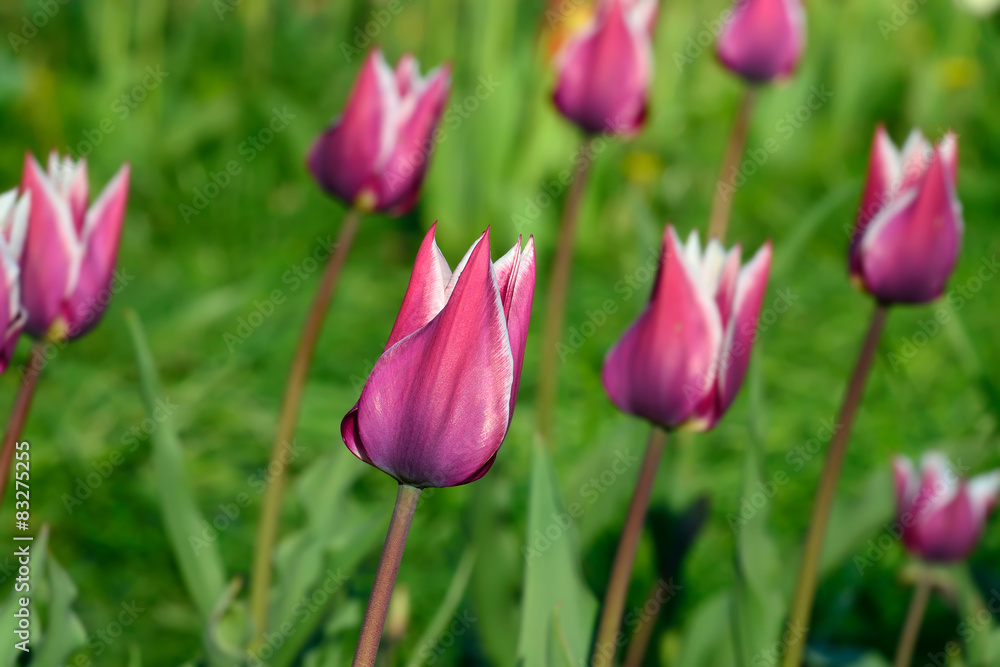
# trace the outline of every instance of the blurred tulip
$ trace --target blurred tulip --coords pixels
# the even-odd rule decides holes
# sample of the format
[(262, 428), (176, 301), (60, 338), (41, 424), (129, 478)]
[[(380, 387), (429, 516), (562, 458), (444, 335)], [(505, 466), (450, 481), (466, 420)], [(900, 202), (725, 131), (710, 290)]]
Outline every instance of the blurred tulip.
[(563, 115), (589, 133), (609, 132), (616, 134), (636, 133), (645, 121), (652, 73), (652, 48), (651, 37), (657, 14), (657, 0), (599, 0), (593, 16), (588, 22), (567, 38), (556, 57), (557, 84), (554, 96), (555, 105)]
[(341, 430), (346, 445), (359, 459), (384, 471), (402, 483), (420, 488), (454, 486), (474, 481), (488, 471), (507, 432), (516, 401), (533, 296), (536, 270), (533, 239), (521, 251), (520, 242), (495, 264), (491, 262), (487, 229), (452, 273), (435, 242), (433, 227), (422, 243), (402, 306), (385, 348), (362, 391), (360, 399), (343, 420)]
[(935, 148), (929, 144), (917, 129), (912, 132), (901, 150), (897, 150), (883, 127), (879, 126), (876, 132), (870, 160), (867, 181), (849, 252), (849, 265), (852, 279), (882, 303), (925, 303), (941, 296), (957, 261), (964, 229), (960, 204), (955, 191), (957, 167), (957, 138), (950, 131)]
[(736, 0), (717, 41), (717, 54), (721, 63), (730, 70), (753, 83), (761, 83), (787, 77), (793, 73), (802, 54), (805, 37), (805, 14), (800, 0)]
[(706, 431), (715, 425), (734, 400), (745, 375), (770, 268), (771, 249), (768, 241), (742, 269), (738, 244), (728, 251), (713, 238), (703, 252), (696, 232), (692, 232), (686, 245), (682, 245), (670, 224), (664, 234), (660, 265), (648, 306), (606, 356), (602, 376), (605, 390), (617, 408), (669, 429), (684, 427)]
[(30, 214), (24, 246), (20, 256), (22, 291), (22, 302), (29, 314), (24, 330), (39, 339), (52, 335), (70, 338), (79, 337), (95, 326), (107, 305), (107, 295), (101, 295), (110, 285), (117, 253), (129, 185), (129, 166), (124, 164), (90, 208), (86, 161), (74, 161), (68, 157), (61, 159), (54, 150), (50, 155), (47, 174), (30, 154), (26, 156), (21, 190), (31, 195)]
[(0, 337), (0, 373), (7, 369), (26, 319), (27, 314), (21, 303), (20, 270), (17, 259), (23, 247), (30, 208), (30, 194), (26, 193), (18, 197), (18, 190), (14, 189), (0, 195)]
[(355, 82), (344, 111), (314, 143), (307, 159), (309, 170), (322, 188), (348, 205), (367, 211), (387, 211), (396, 215), (406, 213), (417, 200), (433, 144), (433, 136), (439, 122), (450, 87), (450, 68), (446, 65), (421, 78), (417, 61), (410, 55), (404, 55), (393, 72), (380, 51), (375, 50), (368, 56)]
[(964, 559), (974, 550), (980, 538), (988, 515), (995, 506), (1000, 488), (1000, 469), (966, 480), (958, 479), (944, 456), (935, 451), (924, 455), (919, 474), (908, 457), (900, 456), (893, 461), (897, 502), (897, 518), (906, 550), (925, 560), (935, 562), (950, 562)]

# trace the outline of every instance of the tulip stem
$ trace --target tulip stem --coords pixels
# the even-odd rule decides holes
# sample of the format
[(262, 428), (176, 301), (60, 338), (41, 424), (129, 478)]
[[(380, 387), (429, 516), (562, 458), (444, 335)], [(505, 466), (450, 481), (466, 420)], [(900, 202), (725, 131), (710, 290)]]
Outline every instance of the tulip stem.
[(375, 663), (382, 634), (394, 586), (419, 497), (421, 489), (400, 483), (395, 505), (364, 618), (352, 667), (372, 667)]
[(661, 428), (654, 425), (652, 431), (623, 529), (621, 534), (603, 604), (591, 663), (592, 667), (608, 667), (613, 664), (619, 641), (618, 635), (634, 562), (659, 464), (667, 441), (667, 432)]
[(730, 174), (739, 167), (739, 161), (743, 153), (755, 100), (754, 87), (748, 86), (745, 90), (734, 122), (716, 184), (709, 219), (708, 234), (710, 238), (715, 238), (722, 242), (726, 236), (732, 203), (734, 186)]
[[(558, 382), (558, 372), (556, 366), (556, 349), (564, 327), (565, 310), (579, 210), (582, 201), (591, 160), (586, 160), (579, 168), (568, 192), (562, 217), (558, 241), (555, 248), (555, 257), (548, 292), (539, 375), (537, 429), (547, 446), (552, 446), (550, 441)], [(584, 148), (590, 143), (588, 138)]]
[(13, 406), (0, 451), (0, 495), (0, 506), (3, 500), (9, 479), (11, 466), (14, 456), (16, 445), (21, 435), (32, 401), (37, 386), (38, 378), (45, 363), (44, 351), (47, 341), (38, 341), (33, 345), (29, 361), (22, 376), (22, 382)]
[(809, 524), (807, 541), (803, 553), (789, 622), (790, 626), (801, 630), (800, 638), (789, 644), (783, 663), (784, 667), (799, 667), (804, 649), (815, 594), (824, 538), (835, 494), (838, 479), (843, 464), (851, 430), (888, 312), (888, 306), (880, 303), (876, 307), (872, 316), (868, 331), (844, 397), (820, 482), (814, 502)]
[(305, 381), (330, 303), (347, 256), (360, 223), (361, 213), (353, 208), (344, 218), (329, 260), (309, 311), (288, 376), (268, 470), (274, 471), (267, 487), (256, 536), (250, 592), (255, 639), (252, 646), (257, 645), (266, 630), (271, 579), (272, 553), (277, 534), (290, 451), (299, 413)]
[(900, 637), (893, 667), (909, 667), (920, 628), (926, 611), (932, 587), (931, 579), (921, 573), (918, 578)]

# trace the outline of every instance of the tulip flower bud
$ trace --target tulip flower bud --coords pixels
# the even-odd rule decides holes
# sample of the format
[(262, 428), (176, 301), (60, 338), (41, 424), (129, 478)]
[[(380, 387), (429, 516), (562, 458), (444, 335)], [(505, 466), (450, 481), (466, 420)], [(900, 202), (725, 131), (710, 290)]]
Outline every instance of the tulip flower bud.
[(957, 261), (964, 229), (960, 204), (955, 191), (957, 168), (957, 138), (950, 132), (933, 148), (917, 129), (913, 131), (900, 151), (896, 149), (883, 127), (879, 126), (876, 132), (869, 164), (867, 182), (849, 250), (849, 264), (852, 280), (881, 302), (920, 304), (934, 300), (941, 295)]
[(107, 293), (116, 259), (129, 185), (129, 165), (122, 167), (93, 204), (89, 206), (89, 190), (85, 160), (59, 159), (56, 152), (51, 152), (46, 173), (31, 155), (26, 156), (21, 190), (31, 195), (30, 213), (23, 250), (20, 255), (22, 291), (22, 302), (28, 313), (25, 330), (37, 338), (49, 336), (77, 338), (95, 326), (106, 308), (109, 297)]
[(897, 504), (897, 521), (904, 545), (911, 554), (932, 562), (951, 562), (965, 559), (975, 548), (980, 538), (988, 515), (996, 504), (1000, 486), (1000, 469), (966, 480), (960, 480), (950, 467), (945, 457), (936, 451), (924, 455), (919, 474), (908, 457), (898, 456), (893, 463)]
[(706, 431), (715, 425), (735, 399), (746, 372), (770, 268), (771, 254), (770, 242), (766, 243), (747, 264), (741, 267), (739, 245), (727, 251), (713, 238), (703, 252), (696, 232), (692, 232), (686, 245), (682, 245), (671, 224), (665, 230), (659, 268), (648, 306), (605, 357), (602, 376), (605, 391), (619, 409), (669, 429), (684, 427)]
[(519, 243), (495, 264), (491, 262), (488, 229), (467, 253), (453, 274), (436, 244), (432, 226), (418, 252), (411, 280), (389, 339), (363, 389), (359, 401), (342, 420), (341, 431), (345, 444), (356, 457), (396, 478), (400, 483), (422, 488), (455, 486), (474, 481), (488, 471), (508, 430), (516, 401), (530, 316), (536, 272), (533, 238), (522, 251)]
[(556, 57), (557, 80), (554, 101), (560, 113), (589, 133), (632, 134), (640, 129), (646, 118), (652, 70), (652, 51), (651, 36), (657, 13), (657, 0), (600, 0), (592, 18), (567, 38)]
[(449, 66), (444, 66), (421, 78), (416, 60), (410, 55), (403, 56), (394, 73), (380, 51), (375, 50), (366, 60), (353, 87), (344, 111), (313, 144), (307, 160), (309, 170), (322, 188), (348, 205), (364, 210), (384, 211), (398, 215), (408, 212), (417, 200), (433, 144), (433, 136), (439, 122), (450, 87)]
[(800, 0), (736, 0), (731, 15), (725, 19), (725, 25), (717, 41), (717, 54), (720, 61), (726, 68), (753, 83), (761, 83), (787, 77), (794, 72), (802, 53), (805, 36), (805, 14)]
[(30, 193), (25, 193), (19, 197), (17, 188), (0, 195), (0, 373), (7, 369), (27, 317), (21, 302), (20, 277), (20, 270), (17, 260), (24, 243), (30, 208)]

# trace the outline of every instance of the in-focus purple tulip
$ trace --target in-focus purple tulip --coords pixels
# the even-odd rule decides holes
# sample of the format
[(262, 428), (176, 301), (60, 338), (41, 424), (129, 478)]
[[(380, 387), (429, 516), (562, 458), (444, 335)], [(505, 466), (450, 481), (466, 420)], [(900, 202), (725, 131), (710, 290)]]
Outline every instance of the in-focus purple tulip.
[(931, 451), (923, 456), (919, 473), (910, 458), (898, 456), (893, 463), (897, 504), (897, 522), (902, 533), (902, 541), (909, 552), (925, 560), (933, 562), (952, 562), (964, 559), (974, 550), (981, 536), (986, 520), (996, 503), (1000, 487), (1000, 469), (966, 480), (959, 479), (942, 454)]
[(456, 486), (477, 480), (488, 471), (507, 432), (516, 401), (537, 271), (532, 237), (522, 251), (520, 241), (496, 263), (491, 262), (488, 230), (480, 237), (453, 272), (435, 243), (433, 227), (421, 245), (407, 291), (387, 344), (364, 387), (359, 400), (343, 419), (341, 429), (345, 445), (359, 458), (403, 483), (421, 488)]
[(17, 195), (19, 190), (15, 189), (0, 195), (0, 374), (8, 367), (19, 337), (28, 316), (21, 302), (20, 269), (17, 259), (23, 247), (27, 227), (30, 208), (30, 194)]
[(313, 144), (307, 160), (309, 170), (322, 188), (348, 205), (367, 211), (381, 211), (398, 215), (407, 212), (416, 202), (427, 167), (435, 133), (450, 89), (450, 67), (445, 65), (421, 77), (417, 61), (410, 55), (404, 55), (393, 72), (380, 51), (375, 50), (368, 57), (362, 67), (343, 112)]
[(876, 131), (870, 159), (867, 181), (849, 252), (849, 266), (852, 278), (857, 284), (881, 302), (920, 304), (934, 300), (942, 294), (958, 259), (964, 230), (961, 207), (955, 189), (957, 170), (957, 138), (950, 131), (934, 148), (917, 129), (911, 133), (901, 150), (897, 150), (883, 127), (879, 126)]
[(651, 37), (657, 14), (657, 0), (599, 0), (592, 19), (567, 39), (556, 56), (557, 84), (554, 96), (555, 105), (563, 115), (589, 133), (630, 134), (639, 131), (646, 118), (653, 63)]
[(800, 0), (736, 0), (729, 17), (724, 17), (724, 26), (719, 36), (716, 47), (719, 60), (726, 68), (753, 83), (761, 83), (784, 78), (790, 76), (796, 68), (803, 50), (805, 37), (805, 14)]
[(696, 232), (692, 232), (686, 244), (681, 243), (672, 225), (666, 226), (659, 268), (648, 306), (606, 356), (602, 376), (604, 387), (611, 400), (620, 409), (668, 429), (708, 430), (716, 424), (736, 397), (746, 372), (772, 259), (769, 241), (741, 269), (741, 250), (738, 245), (727, 251), (713, 238), (703, 251)]
[(85, 160), (75, 161), (68, 157), (61, 159), (55, 151), (50, 154), (47, 173), (31, 155), (26, 155), (21, 189), (31, 196), (30, 214), (24, 246), (20, 256), (22, 292), (22, 301), (28, 313), (25, 330), (37, 338), (50, 336), (78, 338), (96, 325), (107, 306), (127, 198), (130, 172), (128, 163), (120, 169), (93, 204), (89, 205), (89, 188)]

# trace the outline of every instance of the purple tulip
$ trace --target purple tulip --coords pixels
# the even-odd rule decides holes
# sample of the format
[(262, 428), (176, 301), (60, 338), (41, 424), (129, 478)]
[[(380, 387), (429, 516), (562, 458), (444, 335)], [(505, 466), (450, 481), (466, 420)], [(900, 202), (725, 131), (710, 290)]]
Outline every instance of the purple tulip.
[(401, 483), (419, 487), (449, 487), (475, 481), (489, 470), (509, 427), (516, 400), (530, 316), (536, 272), (533, 238), (520, 250), (520, 239), (514, 248), (494, 264), (491, 260), (487, 229), (453, 272), (436, 245), (432, 226), (418, 252), (411, 280), (389, 339), (356, 404), (343, 419), (341, 430), (345, 444), (359, 459), (389, 474)]
[(912, 132), (901, 150), (897, 150), (883, 127), (879, 126), (876, 132), (869, 164), (868, 177), (849, 251), (849, 268), (854, 281), (881, 302), (918, 304), (932, 301), (941, 295), (957, 261), (964, 229), (960, 204), (955, 189), (957, 170), (957, 138), (950, 132), (933, 148), (917, 129)]
[(450, 87), (450, 68), (446, 65), (421, 78), (417, 61), (410, 55), (403, 56), (394, 72), (386, 62), (381, 52), (376, 50), (368, 56), (353, 87), (344, 111), (314, 143), (308, 157), (308, 168), (322, 188), (348, 205), (365, 210), (386, 211), (396, 215), (406, 213), (417, 201), (436, 131)]
[(17, 188), (0, 195), (0, 372), (5, 371), (9, 364), (27, 316), (21, 302), (20, 269), (17, 259), (23, 247), (27, 227), (30, 208), (30, 194), (23, 194), (19, 198)]
[(754, 83), (766, 82), (787, 77), (793, 73), (802, 54), (805, 37), (805, 14), (800, 0), (736, 0), (730, 15), (724, 17), (724, 25), (717, 42), (717, 54), (720, 61), (726, 68)]
[(557, 86), (554, 95), (555, 105), (563, 115), (589, 133), (632, 134), (640, 129), (646, 117), (653, 62), (651, 38), (657, 12), (657, 0), (601, 0), (590, 22), (569, 37), (556, 56)]
[(995, 506), (1000, 488), (1000, 469), (980, 475), (970, 480), (959, 480), (950, 467), (944, 456), (935, 451), (924, 455), (919, 474), (910, 459), (901, 455), (893, 461), (897, 505), (897, 521), (902, 532), (903, 543), (909, 552), (925, 560), (935, 562), (950, 562), (964, 559), (974, 550), (980, 538), (988, 515)]
[(605, 357), (602, 378), (607, 394), (619, 409), (669, 429), (683, 427), (706, 431), (715, 425), (734, 400), (745, 375), (770, 268), (771, 254), (770, 242), (766, 243), (747, 264), (741, 267), (741, 251), (738, 245), (727, 252), (714, 238), (703, 251), (695, 231), (683, 246), (671, 225), (666, 226), (660, 264), (648, 306)]
[(31, 202), (27, 232), (20, 258), (23, 303), (28, 313), (25, 331), (38, 338), (53, 335), (76, 339), (95, 326), (106, 307), (118, 248), (128, 191), (130, 170), (127, 164), (122, 167), (93, 204), (89, 206), (89, 190), (85, 160), (75, 161), (68, 157), (62, 160), (54, 150), (50, 155), (47, 174), (30, 154), (26, 156), (21, 190), (30, 194)]

